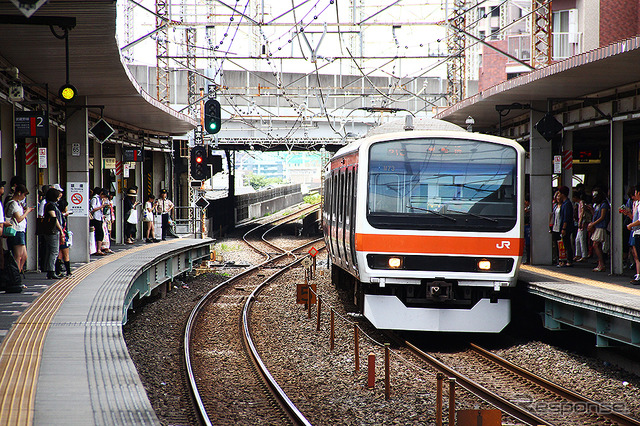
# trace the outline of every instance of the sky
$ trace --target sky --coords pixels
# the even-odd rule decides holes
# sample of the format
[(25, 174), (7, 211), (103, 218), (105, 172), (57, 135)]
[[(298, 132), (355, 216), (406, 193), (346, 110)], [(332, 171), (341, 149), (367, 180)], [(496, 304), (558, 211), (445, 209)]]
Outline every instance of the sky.
[[(446, 66), (433, 67), (439, 60), (427, 58), (430, 54), (446, 52), (444, 25), (435, 25), (444, 19), (445, 0), (355, 0), (362, 6), (354, 10), (349, 0), (200, 0), (173, 0), (170, 9), (172, 22), (169, 27), (170, 55), (185, 55), (184, 29), (190, 25), (196, 28), (197, 56), (215, 56), (215, 59), (198, 59), (197, 68), (211, 68), (215, 74), (221, 69), (242, 69), (279, 72), (283, 71), (306, 72), (317, 70), (323, 74), (373, 72), (373, 75), (391, 75), (400, 78), (408, 78), (423, 74), (429, 76), (446, 76)], [(118, 37), (121, 46), (126, 44), (124, 20), (124, 8), (127, 3), (133, 6), (133, 22), (130, 40), (136, 40), (156, 29), (155, 0), (120, 0), (118, 4)], [(138, 64), (155, 65), (155, 35), (141, 42), (126, 52)], [(180, 67), (184, 64), (184, 59), (177, 59), (171, 66)], [(397, 56), (410, 58), (392, 59)]]

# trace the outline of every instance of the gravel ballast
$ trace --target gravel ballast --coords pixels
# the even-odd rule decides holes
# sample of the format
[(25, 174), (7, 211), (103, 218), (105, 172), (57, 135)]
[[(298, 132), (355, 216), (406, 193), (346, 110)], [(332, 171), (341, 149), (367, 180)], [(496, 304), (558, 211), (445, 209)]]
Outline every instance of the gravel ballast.
[[(384, 343), (385, 337), (369, 326), (366, 320), (348, 314), (352, 309), (347, 295), (337, 292), (330, 282), (324, 256), (320, 255), (317, 275), (314, 280), (323, 299), (321, 330), (316, 332), (316, 314), (315, 305), (309, 320), (303, 306), (295, 304), (295, 284), (304, 281), (301, 268), (294, 269), (288, 276), (268, 288), (254, 304), (252, 322), (254, 337), (264, 361), (280, 384), (314, 425), (353, 424), (435, 424), (435, 372), (412, 358), (401, 349), (393, 349), (391, 359), (391, 397), (387, 402), (384, 391), (384, 349), (361, 334), (360, 345), (360, 372), (355, 372), (353, 321), (376, 341)], [(185, 286), (178, 285), (163, 299), (158, 299), (136, 310), (125, 327), (125, 335), (129, 349), (155, 410), (164, 425), (175, 425), (189, 411), (182, 372), (181, 343), (184, 324), (193, 306), (211, 287), (242, 270), (229, 266), (259, 263), (263, 259), (245, 247), (240, 240), (229, 239), (215, 244), (227, 266), (199, 276)], [(631, 417), (640, 417), (640, 379), (610, 366), (603, 369), (603, 361), (575, 354), (538, 341), (530, 341), (495, 350), (500, 356), (598, 401), (621, 401)], [(366, 389), (366, 357), (370, 352), (376, 354), (376, 377), (375, 390)], [(474, 397), (459, 390), (457, 408), (487, 408)], [(336, 311), (336, 346), (333, 352), (329, 350), (329, 307)], [(255, 420), (248, 417), (245, 424), (256, 424)]]

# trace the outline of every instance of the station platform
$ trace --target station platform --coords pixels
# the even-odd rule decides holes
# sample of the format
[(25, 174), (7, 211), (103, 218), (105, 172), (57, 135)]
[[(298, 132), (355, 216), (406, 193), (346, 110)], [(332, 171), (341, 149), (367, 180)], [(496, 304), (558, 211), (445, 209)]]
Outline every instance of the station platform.
[(568, 267), (522, 265), (518, 279), (526, 284), (527, 293), (544, 299), (544, 325), (546, 329), (557, 330), (572, 327), (594, 334), (596, 346), (601, 347), (616, 346), (622, 344), (640, 347), (640, 286), (629, 284), (635, 272), (630, 270), (622, 275), (611, 275), (606, 272), (593, 272), (595, 265), (590, 262), (580, 262)]
[(153, 291), (166, 291), (176, 277), (192, 269), (195, 264), (209, 257), (212, 240), (177, 238), (158, 243), (111, 247), (117, 253), (106, 256), (92, 256), (89, 263), (77, 266), (72, 276), (55, 281), (45, 279), (45, 274), (27, 273), (24, 282), (27, 287), (21, 294), (0, 294), (0, 302), (3, 306), (0, 325), (4, 331), (0, 354), (0, 425), (66, 425), (159, 424), (124, 342), (122, 327), (129, 308), (136, 299), (149, 295)]

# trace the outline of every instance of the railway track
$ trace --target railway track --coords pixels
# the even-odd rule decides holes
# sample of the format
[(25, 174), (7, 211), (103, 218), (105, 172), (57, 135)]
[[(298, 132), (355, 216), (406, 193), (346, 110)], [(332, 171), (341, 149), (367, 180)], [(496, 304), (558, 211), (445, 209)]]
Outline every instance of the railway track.
[(468, 391), (478, 396), (518, 422), (529, 425), (609, 425), (613, 424), (624, 425), (640, 425), (639, 421), (614, 410), (612, 406), (592, 400), (551, 382), (504, 359), (474, 344), (467, 351), (448, 354), (439, 353), (435, 355), (424, 352), (410, 342), (403, 342), (414, 354), (432, 367), (450, 377), (455, 378), (458, 384)]
[[(262, 362), (252, 341), (249, 320), (251, 306), (258, 294), (272, 279), (298, 264), (304, 257), (297, 256), (293, 253), (319, 241), (308, 241), (290, 250), (275, 246), (266, 240), (269, 230), (261, 234), (260, 238), (254, 237), (265, 225), (260, 225), (243, 236), (244, 241), (265, 256), (265, 261), (220, 284), (203, 297), (193, 311), (187, 323), (184, 341), (184, 356), (193, 399), (200, 412), (202, 424), (230, 424), (251, 419), (258, 424), (309, 424), (270, 375)], [(297, 211), (292, 217), (276, 219), (269, 224), (271, 229), (289, 221), (296, 220), (302, 213)], [(214, 396), (209, 388), (212, 380), (221, 383), (234, 384), (224, 387), (218, 387)]]

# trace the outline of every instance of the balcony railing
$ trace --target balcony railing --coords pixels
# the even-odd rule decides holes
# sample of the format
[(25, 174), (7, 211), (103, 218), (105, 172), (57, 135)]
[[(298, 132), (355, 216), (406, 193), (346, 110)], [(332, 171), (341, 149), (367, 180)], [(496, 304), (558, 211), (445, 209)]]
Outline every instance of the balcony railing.
[(552, 44), (553, 51), (552, 55), (554, 60), (561, 60), (582, 53), (582, 45), (583, 33), (553, 32), (553, 46)]
[[(552, 54), (553, 60), (561, 60), (582, 53), (582, 47), (583, 33), (556, 32), (552, 33)], [(529, 61), (531, 57), (531, 38), (529, 34), (524, 34), (520, 35), (507, 36), (508, 44), (508, 53), (517, 58), (523, 61)]]

